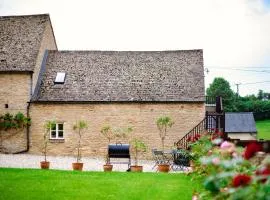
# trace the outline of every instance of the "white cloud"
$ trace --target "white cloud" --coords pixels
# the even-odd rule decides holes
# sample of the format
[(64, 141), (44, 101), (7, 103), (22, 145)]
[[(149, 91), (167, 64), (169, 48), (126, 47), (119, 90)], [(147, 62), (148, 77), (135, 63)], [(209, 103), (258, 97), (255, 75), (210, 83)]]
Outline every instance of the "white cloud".
[[(0, 15), (14, 14), (50, 13), (59, 49), (74, 49), (79, 50), (83, 49), (116, 50), (156, 50), (179, 49), (187, 49), (200, 48), (204, 49), (204, 58), (206, 66), (226, 66), (230, 67), (263, 66), (269, 66), (270, 71), (270, 14), (269, 9), (264, 5), (262, 0), (173, 0), (119, 0), (73, 1), (37, 0), (10, 0), (0, 4)], [(210, 73), (206, 77), (206, 86), (216, 76), (223, 76), (232, 83), (244, 82), (256, 82), (264, 80), (269, 80), (269, 74), (210, 69)], [(252, 93), (256, 93), (259, 88), (270, 91), (270, 84), (263, 85), (240, 86), (241, 95)]]

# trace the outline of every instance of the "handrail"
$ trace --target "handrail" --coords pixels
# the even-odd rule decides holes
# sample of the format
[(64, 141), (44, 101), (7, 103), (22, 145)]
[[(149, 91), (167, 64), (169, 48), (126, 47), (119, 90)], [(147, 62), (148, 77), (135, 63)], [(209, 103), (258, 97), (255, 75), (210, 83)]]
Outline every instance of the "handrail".
[(216, 103), (216, 97), (212, 96), (205, 96), (205, 104), (211, 105), (215, 105)]
[(213, 119), (215, 119), (211, 116), (206, 116), (203, 120), (198, 123), (198, 125), (197, 125), (186, 134), (177, 142), (174, 145), (178, 148), (187, 149), (188, 147), (188, 143), (190, 138), (194, 138), (202, 135), (205, 131), (211, 132), (215, 131), (213, 129)]

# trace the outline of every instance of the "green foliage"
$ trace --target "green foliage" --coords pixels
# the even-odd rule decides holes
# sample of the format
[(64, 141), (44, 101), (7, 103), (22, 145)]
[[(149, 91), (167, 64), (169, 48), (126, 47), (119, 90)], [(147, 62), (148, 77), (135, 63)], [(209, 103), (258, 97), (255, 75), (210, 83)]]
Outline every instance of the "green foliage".
[(258, 94), (257, 96), (253, 95), (248, 95), (244, 97), (238, 96), (234, 93), (230, 86), (229, 82), (223, 78), (215, 78), (213, 82), (210, 85), (208, 89), (207, 87), (206, 94), (209, 96), (214, 96), (212, 97), (220, 96), (222, 97), (223, 103), (224, 111), (229, 112), (252, 112), (257, 113), (254, 115), (256, 119), (270, 119), (270, 93), (264, 92), (263, 90), (259, 90)]
[(81, 140), (83, 131), (87, 129), (88, 127), (88, 125), (86, 121), (80, 120), (81, 121), (77, 121), (73, 126), (73, 130), (77, 133), (79, 138), (78, 139), (77, 147), (75, 148), (77, 148), (77, 152), (76, 157), (77, 163), (81, 161), (82, 155), (81, 144)]
[(137, 138), (134, 138), (131, 142), (132, 150), (133, 148), (134, 152), (135, 165), (138, 165), (138, 153), (141, 152), (146, 152), (147, 148), (147, 147), (143, 141)]
[(43, 127), (44, 127), (43, 142), (42, 152), (44, 156), (44, 161), (47, 161), (48, 144), (48, 143), (50, 135), (50, 131), (51, 129), (55, 129), (56, 125), (56, 124), (55, 120), (49, 120), (51, 121), (46, 121), (46, 122)]
[(3, 114), (5, 115), (0, 115), (0, 130), (8, 131), (10, 129), (14, 129), (12, 128), (18, 129), (25, 128), (27, 126), (31, 125), (31, 119), (25, 116), (20, 112), (16, 113), (18, 114), (13, 115), (9, 113)]
[(161, 116), (163, 117), (159, 117), (156, 121), (156, 124), (158, 128), (159, 132), (159, 135), (161, 139), (162, 143), (162, 148), (164, 151), (164, 142), (165, 138), (167, 135), (168, 128), (171, 128), (174, 123), (170, 117), (166, 116)]
[(108, 144), (109, 144), (111, 140), (115, 138), (115, 135), (113, 131), (112, 130), (111, 126), (110, 125), (106, 125), (102, 127), (100, 131), (103, 136), (108, 140)]
[(236, 96), (230, 86), (229, 82), (223, 78), (219, 77), (217, 78), (215, 78), (206, 91), (207, 96), (214, 96), (212, 97), (220, 96), (222, 97), (224, 109), (226, 111), (231, 111), (235, 110), (234, 105), (234, 101), (235, 103)]
[(190, 145), (193, 158), (196, 161), (200, 160), (198, 159), (200, 158), (208, 153), (213, 147), (214, 146), (209, 137), (210, 136), (204, 136), (202, 137), (198, 140), (195, 142), (191, 144)]
[(119, 140), (128, 138), (133, 131), (133, 127), (127, 126), (129, 127), (119, 128), (115, 128), (113, 129), (113, 133), (115, 137), (115, 138)]
[(219, 143), (210, 140), (210, 137), (205, 136), (201, 138), (191, 146), (193, 154), (195, 154), (199, 161), (196, 166), (194, 175), (196, 178), (200, 178), (204, 177), (203, 185), (206, 190), (198, 195), (199, 199), (260, 199), (262, 200), (270, 198), (270, 186), (269, 188), (270, 178), (269, 174), (270, 170), (270, 157), (266, 157), (263, 162), (259, 166), (249, 160), (245, 160), (242, 158), (243, 148), (236, 148), (234, 144), (226, 141)]
[(77, 130), (80, 131), (84, 129), (88, 128), (87, 122), (86, 122), (82, 120), (79, 121), (75, 123), (77, 124), (74, 124), (73, 129), (73, 130)]

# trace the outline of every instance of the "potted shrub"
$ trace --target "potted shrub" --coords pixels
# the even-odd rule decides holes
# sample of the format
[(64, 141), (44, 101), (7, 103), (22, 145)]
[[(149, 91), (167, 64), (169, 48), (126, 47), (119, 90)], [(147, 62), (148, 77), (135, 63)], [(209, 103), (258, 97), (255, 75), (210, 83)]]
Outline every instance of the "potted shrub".
[[(108, 125), (106, 125), (102, 127), (101, 131), (100, 131), (103, 136), (108, 140), (108, 146), (113, 138), (114, 139), (115, 136), (110, 126)], [(110, 171), (112, 171), (113, 165), (111, 165), (109, 161), (108, 148), (107, 151), (105, 158), (105, 165), (104, 163), (103, 168), (105, 172)]]
[(43, 145), (42, 152), (44, 156), (44, 161), (41, 161), (40, 163), (41, 169), (49, 169), (50, 164), (51, 163), (47, 161), (47, 156), (48, 144), (50, 132), (51, 128), (54, 128), (56, 125), (55, 121), (47, 121), (44, 125), (43, 143)]
[(145, 143), (141, 140), (137, 138), (134, 138), (131, 142), (133, 153), (134, 151), (134, 155), (135, 165), (131, 166), (130, 168), (132, 172), (142, 172), (143, 170), (143, 166), (139, 166), (138, 163), (138, 153), (141, 152), (146, 152), (147, 147), (146, 147)]
[[(170, 117), (166, 116), (161, 116), (163, 117), (158, 118), (156, 122), (157, 128), (158, 126), (159, 134), (159, 135), (161, 139), (162, 146), (162, 150), (164, 153), (164, 149), (165, 143), (164, 145), (165, 139), (166, 137), (168, 132), (168, 128), (171, 128), (174, 123)], [(168, 172), (170, 168), (170, 165), (167, 163), (163, 163), (158, 165), (158, 170), (161, 172)]]
[(76, 123), (73, 127), (73, 130), (77, 133), (78, 137), (78, 141), (76, 149), (77, 149), (76, 158), (76, 162), (74, 163), (72, 163), (73, 170), (77, 170), (82, 171), (83, 167), (83, 163), (81, 162), (82, 154), (81, 145), (81, 141), (82, 135), (84, 130), (87, 129), (88, 125), (87, 127), (87, 122), (86, 122), (82, 120), (77, 122)]

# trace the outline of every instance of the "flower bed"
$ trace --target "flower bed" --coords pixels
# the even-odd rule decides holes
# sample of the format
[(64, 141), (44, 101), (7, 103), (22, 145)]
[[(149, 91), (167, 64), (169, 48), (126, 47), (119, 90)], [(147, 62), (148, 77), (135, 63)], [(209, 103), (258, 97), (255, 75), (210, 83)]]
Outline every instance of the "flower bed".
[[(205, 190), (202, 192), (198, 193), (194, 191), (193, 199), (263, 199), (270, 199), (270, 156), (266, 155), (262, 162), (261, 156), (255, 156), (263, 149), (258, 143), (254, 142), (248, 144), (246, 148), (237, 147), (232, 143), (228, 141), (224, 141), (221, 139), (222, 133), (216, 132), (211, 135), (209, 134), (201, 136), (195, 140), (191, 140), (190, 147), (192, 156), (194, 160), (195, 166), (193, 173), (194, 178), (203, 178), (204, 182), (203, 183)], [(259, 153), (259, 155), (263, 155), (263, 153)]]

